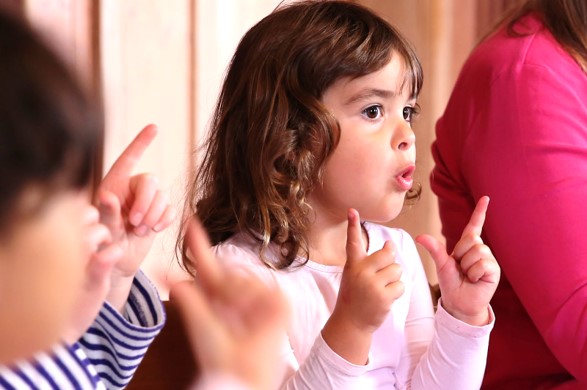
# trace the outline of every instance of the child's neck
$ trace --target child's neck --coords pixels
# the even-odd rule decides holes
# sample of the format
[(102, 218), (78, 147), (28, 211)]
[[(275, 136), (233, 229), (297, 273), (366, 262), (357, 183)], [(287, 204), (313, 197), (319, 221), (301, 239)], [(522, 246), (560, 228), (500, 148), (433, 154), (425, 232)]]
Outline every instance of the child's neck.
[[(343, 266), (346, 262), (346, 248), (348, 223), (346, 219), (338, 221), (327, 220), (317, 217), (315, 223), (311, 226), (309, 234), (309, 258), (314, 262), (325, 265), (332, 265)], [(367, 248), (368, 237), (366, 233), (363, 229), (363, 236), (364, 242)]]

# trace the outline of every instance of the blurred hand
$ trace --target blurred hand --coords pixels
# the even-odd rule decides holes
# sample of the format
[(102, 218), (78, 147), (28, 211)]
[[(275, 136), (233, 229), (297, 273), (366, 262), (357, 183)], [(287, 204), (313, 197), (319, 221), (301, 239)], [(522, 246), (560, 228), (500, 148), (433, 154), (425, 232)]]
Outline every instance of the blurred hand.
[(83, 289), (78, 297), (74, 315), (63, 337), (67, 343), (72, 344), (78, 340), (86, 331), (93, 322), (102, 306), (110, 287), (110, 277), (113, 267), (121, 257), (123, 253), (119, 246), (111, 245), (112, 237), (107, 227), (99, 222), (99, 212), (95, 207), (88, 205), (84, 218), (86, 233), (86, 239), (85, 243), (89, 258), (86, 268), (86, 275)]
[(265, 285), (253, 275), (233, 272), (222, 269), (210, 252), (208, 239), (201, 225), (195, 220), (190, 223), (185, 236), (190, 253), (197, 262), (196, 267), (199, 284), (184, 282), (174, 286), (170, 294), (172, 302), (178, 302), (194, 352), (204, 375), (219, 372), (233, 376), (254, 389), (273, 389), (278, 380), (276, 376), (279, 361), (278, 357), (280, 342), (285, 335), (286, 317), (286, 304), (280, 292)]

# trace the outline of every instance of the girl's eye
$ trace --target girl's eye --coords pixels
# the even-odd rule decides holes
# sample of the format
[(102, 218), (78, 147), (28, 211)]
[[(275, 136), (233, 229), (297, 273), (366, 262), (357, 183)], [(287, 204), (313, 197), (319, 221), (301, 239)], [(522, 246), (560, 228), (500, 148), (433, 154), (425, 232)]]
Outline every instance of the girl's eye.
[(377, 105), (373, 105), (363, 110), (362, 114), (368, 118), (369, 119), (376, 119), (380, 117), (382, 113), (381, 110), (382, 112), (381, 106)]
[(407, 122), (412, 123), (416, 116), (418, 115), (419, 111), (417, 106), (413, 107), (411, 106), (407, 106), (403, 108), (403, 117)]

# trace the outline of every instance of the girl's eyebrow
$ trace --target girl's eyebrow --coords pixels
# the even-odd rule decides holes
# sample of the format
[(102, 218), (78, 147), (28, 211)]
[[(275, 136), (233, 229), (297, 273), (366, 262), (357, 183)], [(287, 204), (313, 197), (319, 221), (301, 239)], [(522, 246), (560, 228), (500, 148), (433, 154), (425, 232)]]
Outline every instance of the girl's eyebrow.
[(355, 103), (359, 101), (367, 100), (373, 97), (377, 97), (385, 99), (389, 99), (395, 97), (397, 94), (393, 91), (374, 88), (368, 88), (364, 89), (353, 95), (343, 104), (346, 105), (350, 105)]

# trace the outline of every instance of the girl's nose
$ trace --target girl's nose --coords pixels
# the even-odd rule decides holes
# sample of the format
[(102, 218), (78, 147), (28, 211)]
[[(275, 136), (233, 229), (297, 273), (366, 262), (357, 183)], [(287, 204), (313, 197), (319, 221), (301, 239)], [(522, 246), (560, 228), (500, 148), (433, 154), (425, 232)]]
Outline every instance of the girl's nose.
[(402, 151), (409, 150), (415, 143), (415, 134), (407, 122), (403, 122), (397, 126), (394, 136), (392, 140), (392, 148)]

